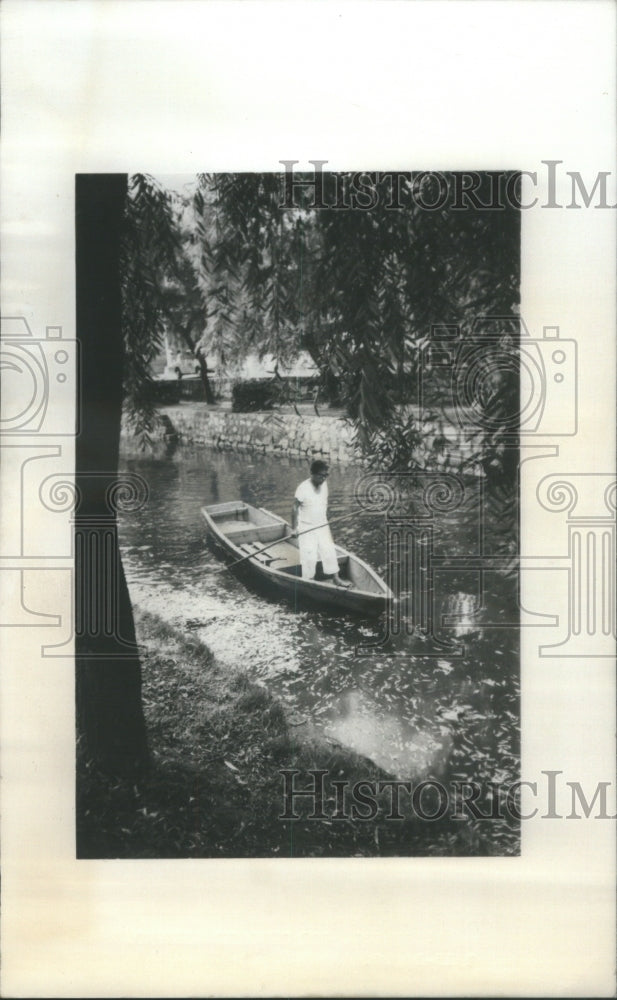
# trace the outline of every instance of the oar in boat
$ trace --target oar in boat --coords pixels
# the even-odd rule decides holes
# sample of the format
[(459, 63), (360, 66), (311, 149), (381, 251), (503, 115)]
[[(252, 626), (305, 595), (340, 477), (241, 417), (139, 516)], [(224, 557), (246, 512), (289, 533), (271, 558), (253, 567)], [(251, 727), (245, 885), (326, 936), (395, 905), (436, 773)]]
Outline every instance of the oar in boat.
[(328, 521), (296, 533), (292, 533), (282, 538), (276, 539), (259, 549), (250, 553), (243, 557), (219, 569), (214, 572), (222, 572), (230, 569), (260, 554), (275, 545), (280, 543), (300, 536), (323, 527), (327, 527), (331, 524), (347, 519), (353, 516), (357, 516), (357, 510), (347, 514), (338, 516)]

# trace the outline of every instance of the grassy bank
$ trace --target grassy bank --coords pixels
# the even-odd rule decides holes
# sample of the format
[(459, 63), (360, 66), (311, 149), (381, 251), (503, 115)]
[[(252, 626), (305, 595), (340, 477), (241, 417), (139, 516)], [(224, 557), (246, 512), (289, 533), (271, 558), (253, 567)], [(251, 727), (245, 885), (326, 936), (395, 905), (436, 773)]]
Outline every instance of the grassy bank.
[(78, 759), (77, 829), (79, 858), (256, 857), (487, 854), (496, 853), (475, 824), (466, 821), (429, 823), (412, 816), (392, 820), (390, 792), (379, 795), (376, 815), (369, 819), (334, 819), (334, 789), (326, 784), (325, 819), (306, 819), (312, 805), (300, 799), (294, 807), (304, 818), (289, 820), (279, 818), (284, 808), (284, 781), (281, 769), (298, 769), (297, 787), (306, 787), (311, 769), (328, 771), (327, 781), (380, 781), (388, 777), (371, 762), (318, 737), (305, 735), (303, 726), (291, 725), (277, 699), (243, 675), (221, 668), (205, 645), (183, 636), (156, 617), (136, 610), (136, 624), (143, 653), (144, 701), (152, 758), (150, 771), (135, 781), (104, 776), (81, 754)]

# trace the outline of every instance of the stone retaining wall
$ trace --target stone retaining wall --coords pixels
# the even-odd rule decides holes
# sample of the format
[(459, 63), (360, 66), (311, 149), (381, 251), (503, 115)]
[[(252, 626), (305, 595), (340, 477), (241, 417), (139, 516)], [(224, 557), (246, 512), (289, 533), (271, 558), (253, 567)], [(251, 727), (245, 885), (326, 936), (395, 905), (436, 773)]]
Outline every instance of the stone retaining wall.
[(166, 407), (161, 411), (181, 440), (212, 446), (220, 449), (323, 459), (348, 465), (359, 460), (354, 448), (352, 428), (337, 416), (301, 416), (274, 412), (240, 413), (213, 410), (199, 404), (188, 406)]
[[(310, 460), (320, 457), (333, 463), (361, 465), (365, 462), (353, 446), (353, 428), (340, 416), (282, 413), (278, 412), (236, 413), (209, 407), (204, 403), (192, 402), (174, 406), (162, 407), (160, 411), (163, 422), (160, 438), (176, 435), (181, 441), (206, 445), (223, 450), (301, 457)], [(448, 412), (423, 420), (422, 442), (414, 452), (414, 457), (420, 467), (429, 470), (459, 470), (464, 464), (470, 472), (468, 461), (481, 444), (481, 432), (471, 426), (462, 428)]]

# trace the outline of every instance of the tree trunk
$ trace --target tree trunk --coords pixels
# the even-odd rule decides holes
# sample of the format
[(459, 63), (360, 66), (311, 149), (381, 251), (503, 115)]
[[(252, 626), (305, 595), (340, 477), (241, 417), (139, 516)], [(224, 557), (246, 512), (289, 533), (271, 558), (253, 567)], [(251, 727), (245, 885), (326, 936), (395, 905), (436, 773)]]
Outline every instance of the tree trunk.
[(180, 333), (184, 341), (199, 364), (200, 372), (200, 377), (203, 385), (206, 402), (210, 405), (215, 402), (215, 397), (208, 375), (208, 370), (206, 358), (201, 348), (196, 349), (195, 343), (188, 329), (181, 329)]
[(206, 401), (209, 405), (215, 403), (215, 398), (210, 381), (209, 382), (207, 362), (201, 350), (199, 350), (196, 356), (200, 367), (200, 375), (204, 389)]
[(75, 515), (75, 615), (77, 730), (86, 754), (105, 770), (119, 774), (134, 774), (148, 762), (145, 722), (141, 699), (141, 667), (135, 636), (132, 609), (118, 550), (116, 516), (122, 494), (127, 488), (117, 474), (122, 403), (122, 374), (123, 352), (119, 258), (121, 234), (127, 194), (127, 176), (119, 175), (76, 175), (76, 315), (81, 364), (78, 398), (80, 428), (76, 443), (76, 481), (79, 500)]

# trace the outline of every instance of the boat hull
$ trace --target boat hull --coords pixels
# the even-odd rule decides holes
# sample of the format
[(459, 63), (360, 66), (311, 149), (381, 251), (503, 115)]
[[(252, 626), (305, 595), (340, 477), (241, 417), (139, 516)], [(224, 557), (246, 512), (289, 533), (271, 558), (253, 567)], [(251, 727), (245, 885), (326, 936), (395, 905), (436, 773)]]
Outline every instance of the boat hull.
[[(241, 566), (248, 566), (255, 575), (273, 587), (278, 594), (284, 595), (296, 602), (306, 601), (366, 616), (374, 616), (383, 612), (393, 595), (385, 583), (371, 567), (353, 554), (336, 545), (341, 574), (353, 583), (352, 589), (338, 587), (327, 580), (307, 580), (302, 578), (297, 540), (286, 538), (291, 532), (290, 524), (263, 508), (256, 508), (240, 501), (211, 505), (202, 508), (202, 514), (212, 537), (225, 551), (236, 559), (245, 559)], [(270, 546), (263, 552), (258, 552), (266, 546)]]

